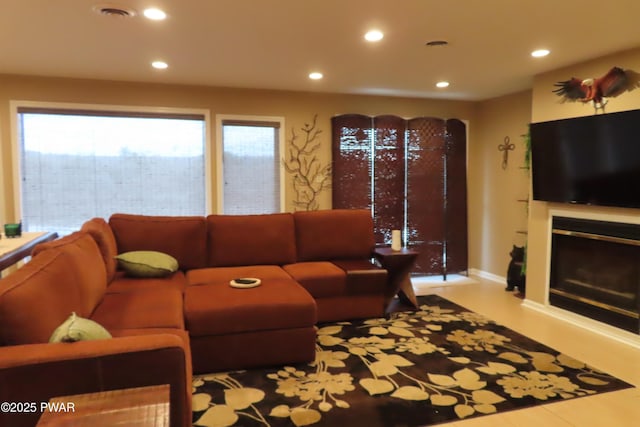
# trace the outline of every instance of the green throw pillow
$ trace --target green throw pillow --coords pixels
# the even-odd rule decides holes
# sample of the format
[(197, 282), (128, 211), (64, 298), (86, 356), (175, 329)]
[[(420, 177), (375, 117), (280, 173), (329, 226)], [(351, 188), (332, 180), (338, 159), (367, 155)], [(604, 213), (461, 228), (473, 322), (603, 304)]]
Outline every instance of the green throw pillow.
[(95, 321), (77, 316), (75, 312), (73, 312), (68, 319), (63, 322), (59, 327), (55, 329), (49, 340), (50, 343), (63, 342), (72, 342), (90, 340), (108, 339), (112, 337), (110, 333), (103, 327)]
[(133, 251), (120, 254), (115, 257), (118, 261), (120, 268), (124, 270), (129, 276), (136, 277), (163, 277), (171, 274), (178, 270), (178, 263), (175, 258), (165, 253), (154, 251)]

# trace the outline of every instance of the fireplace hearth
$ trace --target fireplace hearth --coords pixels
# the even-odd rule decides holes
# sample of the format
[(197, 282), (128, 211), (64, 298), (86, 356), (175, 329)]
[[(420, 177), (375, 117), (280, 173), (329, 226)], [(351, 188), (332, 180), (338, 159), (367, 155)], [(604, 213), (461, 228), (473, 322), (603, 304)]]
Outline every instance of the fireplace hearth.
[(550, 304), (640, 335), (640, 225), (560, 217), (553, 217), (551, 268), (549, 295)]

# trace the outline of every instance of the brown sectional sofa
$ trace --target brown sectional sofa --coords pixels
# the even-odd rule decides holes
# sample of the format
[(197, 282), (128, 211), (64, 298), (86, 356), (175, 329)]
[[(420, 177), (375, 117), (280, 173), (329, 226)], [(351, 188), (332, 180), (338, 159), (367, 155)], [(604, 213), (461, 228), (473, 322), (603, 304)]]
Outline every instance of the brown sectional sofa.
[[(329, 210), (325, 211), (262, 215), (190, 217), (167, 217), (115, 214), (107, 221), (97, 218), (87, 221), (78, 232), (36, 247), (29, 263), (0, 282), (0, 401), (45, 401), (55, 396), (170, 383), (171, 426), (191, 426), (191, 371), (198, 373), (309, 361), (315, 356), (315, 323), (383, 315), (387, 273), (370, 262), (374, 246), (372, 219), (368, 210)], [(133, 278), (118, 270), (114, 255), (139, 249), (164, 252), (177, 259), (181, 269), (166, 278)], [(47, 343), (51, 332), (73, 312), (98, 322), (110, 332), (114, 339), (68, 343)], [(0, 414), (0, 425), (34, 425), (40, 414)], [(262, 285), (251, 289), (231, 289), (229, 281), (238, 277), (259, 277)]]

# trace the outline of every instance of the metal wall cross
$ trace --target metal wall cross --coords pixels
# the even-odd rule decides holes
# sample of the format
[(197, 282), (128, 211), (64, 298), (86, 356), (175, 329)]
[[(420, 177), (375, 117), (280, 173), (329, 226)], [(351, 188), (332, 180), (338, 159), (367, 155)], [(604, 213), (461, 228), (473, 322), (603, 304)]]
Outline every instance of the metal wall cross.
[(503, 152), (502, 169), (506, 169), (508, 164), (508, 155), (509, 151), (513, 151), (515, 149), (515, 145), (512, 143), (510, 143), (510, 139), (509, 136), (505, 136), (504, 141), (504, 143), (499, 145), (498, 147), (499, 151)]

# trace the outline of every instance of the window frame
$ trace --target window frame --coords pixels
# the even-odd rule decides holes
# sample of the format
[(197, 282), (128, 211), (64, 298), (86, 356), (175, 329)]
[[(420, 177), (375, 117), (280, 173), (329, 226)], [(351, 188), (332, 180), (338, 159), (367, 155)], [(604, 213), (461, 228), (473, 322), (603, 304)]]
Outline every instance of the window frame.
[(223, 159), (224, 155), (223, 136), (223, 125), (227, 122), (233, 122), (234, 125), (242, 125), (243, 122), (249, 125), (263, 124), (267, 125), (277, 123), (279, 128), (278, 135), (278, 146), (279, 156), (278, 160), (279, 170), (279, 183), (280, 191), (279, 212), (285, 212), (286, 208), (285, 179), (285, 170), (282, 164), (282, 158), (285, 148), (285, 137), (284, 133), (285, 125), (285, 121), (284, 117), (278, 116), (237, 115), (224, 114), (216, 114), (216, 141), (215, 146), (216, 168), (216, 207), (215, 212), (221, 215), (224, 211), (224, 182)]
[[(49, 102), (16, 100), (11, 100), (9, 108), (10, 114), (10, 124), (13, 174), (12, 173), (13, 186), (14, 210), (16, 218), (22, 218), (22, 165), (18, 120), (20, 108), (25, 108), (58, 110), (66, 112), (76, 111), (80, 114), (84, 112), (108, 115), (109, 111), (124, 116), (129, 112), (131, 116), (148, 114), (161, 117), (163, 115), (186, 115), (191, 116), (195, 115), (202, 116), (204, 121), (204, 170), (205, 214), (212, 213), (211, 156), (211, 150), (210, 113), (207, 109), (148, 106), (131, 106), (119, 105)], [(1, 193), (3, 201), (5, 195)]]

